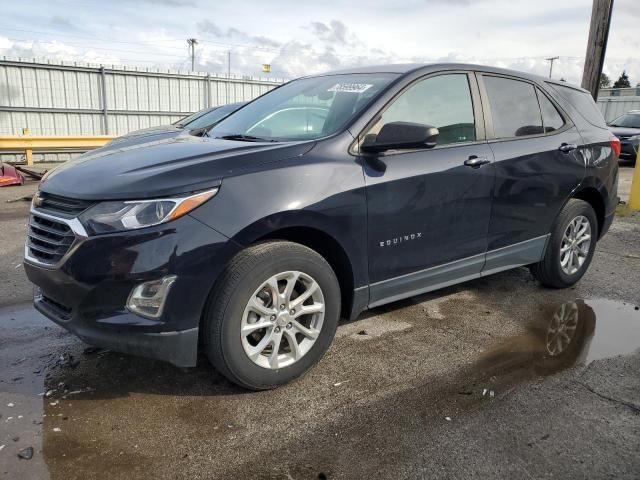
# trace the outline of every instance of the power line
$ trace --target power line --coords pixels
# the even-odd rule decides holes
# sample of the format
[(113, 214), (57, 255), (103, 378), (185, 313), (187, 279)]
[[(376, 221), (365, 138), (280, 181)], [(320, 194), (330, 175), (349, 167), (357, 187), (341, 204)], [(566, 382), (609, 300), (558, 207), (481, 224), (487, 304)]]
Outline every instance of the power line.
[[(130, 53), (139, 54), (148, 56), (150, 55), (167, 57), (178, 58), (183, 58), (185, 55), (172, 54), (156, 52), (149, 52), (149, 50), (144, 51), (140, 50), (122, 49), (102, 47), (89, 45), (85, 44), (81, 44), (70, 42), (64, 42), (64, 45), (75, 47), (81, 47), (87, 50), (99, 50), (115, 52)], [(9, 40), (16, 41), (26, 41), (21, 39), (9, 38)], [(37, 41), (42, 41), (40, 40), (34, 40)]]
[[(31, 30), (11, 28), (0, 25), (0, 30), (7, 30), (26, 33), (31, 33), (43, 35), (51, 35), (64, 37), (87, 39), (101, 42), (125, 44), (138, 45), (147, 47), (151, 46), (155, 43), (169, 41), (175, 42), (179, 41), (183, 41), (183, 39), (173, 38), (157, 39), (151, 40), (148, 42), (137, 42), (107, 39), (89, 35), (82, 35), (62, 33), (47, 31)], [(183, 48), (176, 47), (164, 46), (161, 48), (180, 50)]]
[[(0, 30), (4, 30), (45, 35), (53, 35), (63, 37), (72, 37), (92, 40), (102, 42), (124, 44), (138, 45), (146, 47), (151, 47), (160, 42), (183, 42), (184, 38), (173, 38), (155, 39), (148, 42), (138, 42), (119, 40), (107, 39), (94, 36), (61, 33), (50, 31), (11, 28), (0, 25)], [(201, 36), (198, 40), (198, 43), (218, 46), (227, 50), (230, 48), (245, 48), (281, 54), (285, 51), (286, 45), (276, 48), (253, 44), (222, 42), (215, 40), (205, 36)], [(538, 59), (541, 60), (550, 60), (542, 56), (521, 56), (519, 57), (495, 57), (499, 60)], [(367, 54), (350, 55), (344, 54), (340, 54), (332, 52), (332, 55), (339, 58), (368, 58)], [(576, 56), (563, 55), (559, 58), (568, 59), (584, 59), (584, 57)], [(182, 47), (172, 46), (163, 46), (160, 48), (182, 51)], [(616, 61), (613, 57), (610, 61)], [(112, 49), (114, 52), (119, 50)], [(393, 52), (388, 54), (392, 56)], [(99, 48), (106, 49), (104, 47)]]

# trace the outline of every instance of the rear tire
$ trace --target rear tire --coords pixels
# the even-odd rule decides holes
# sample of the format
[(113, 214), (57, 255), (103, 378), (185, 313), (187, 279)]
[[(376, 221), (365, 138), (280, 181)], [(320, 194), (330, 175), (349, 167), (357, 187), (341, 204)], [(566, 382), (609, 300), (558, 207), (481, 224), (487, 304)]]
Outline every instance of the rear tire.
[(598, 224), (594, 210), (587, 202), (577, 199), (570, 199), (558, 216), (552, 230), (543, 259), (538, 263), (530, 266), (531, 273), (544, 285), (555, 288), (566, 288), (575, 284), (580, 280), (588, 268), (594, 254), (598, 232)]
[(270, 389), (286, 383), (302, 375), (319, 361), (331, 344), (339, 319), (341, 295), (337, 278), (327, 261), (316, 252), (302, 245), (285, 241), (270, 241), (249, 247), (235, 256), (223, 272), (213, 291), (204, 314), (203, 332), (205, 352), (214, 367), (231, 381), (247, 389), (258, 390)]

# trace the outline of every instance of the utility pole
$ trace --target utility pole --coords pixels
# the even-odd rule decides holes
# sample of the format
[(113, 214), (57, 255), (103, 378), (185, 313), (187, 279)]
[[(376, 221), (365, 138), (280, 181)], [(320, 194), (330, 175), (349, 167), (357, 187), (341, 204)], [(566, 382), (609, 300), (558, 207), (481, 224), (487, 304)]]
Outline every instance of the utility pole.
[(195, 71), (195, 45), (199, 42), (194, 38), (191, 38), (187, 39), (187, 42), (190, 47), (191, 53), (191, 71)]
[(553, 63), (554, 61), (559, 59), (558, 55), (554, 57), (548, 58), (545, 60), (550, 62), (550, 66), (549, 77), (550, 79), (552, 76)]
[(597, 99), (600, 76), (602, 72), (606, 50), (613, 6), (613, 0), (593, 0), (591, 20), (582, 81), (582, 87), (590, 91), (594, 99)]

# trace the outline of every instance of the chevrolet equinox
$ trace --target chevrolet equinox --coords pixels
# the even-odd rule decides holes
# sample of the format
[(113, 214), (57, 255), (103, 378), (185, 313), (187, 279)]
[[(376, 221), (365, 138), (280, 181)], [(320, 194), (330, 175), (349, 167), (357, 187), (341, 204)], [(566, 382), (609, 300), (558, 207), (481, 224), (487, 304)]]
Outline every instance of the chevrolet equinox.
[(92, 345), (168, 361), (182, 367), (195, 366), (199, 350), (231, 381), (249, 389), (270, 389), (300, 376), (319, 360), (331, 344), (340, 317), (354, 319), (365, 309), (520, 266), (527, 266), (543, 286), (562, 288), (575, 284), (589, 267), (597, 241), (609, 229), (617, 202), (617, 161), (621, 143), (609, 131), (589, 92), (563, 82), (496, 68), (459, 64), (373, 66), (297, 79), (268, 92), (235, 112), (200, 137), (185, 135), (144, 144), (94, 150), (50, 172), (32, 201), (24, 266), (35, 287), (34, 302), (37, 310)]

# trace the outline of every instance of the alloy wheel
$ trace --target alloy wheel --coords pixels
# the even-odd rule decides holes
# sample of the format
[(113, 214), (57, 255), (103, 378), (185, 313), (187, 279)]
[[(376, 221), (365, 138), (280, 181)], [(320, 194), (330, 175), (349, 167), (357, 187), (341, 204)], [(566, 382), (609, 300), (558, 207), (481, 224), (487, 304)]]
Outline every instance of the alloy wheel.
[(588, 256), (591, 243), (591, 236), (592, 231), (589, 219), (583, 215), (579, 215), (570, 222), (565, 230), (562, 240), (560, 250), (560, 262), (563, 272), (568, 275), (573, 275), (581, 269)]
[(286, 367), (300, 360), (312, 347), (320, 334), (324, 320), (325, 308), (324, 296), (319, 285), (311, 276), (299, 271), (285, 271), (272, 276), (268, 279), (256, 290), (248, 301), (243, 314), (241, 325), (241, 338), (244, 351), (251, 361), (264, 368), (275, 369)]

